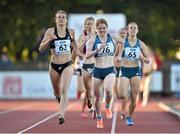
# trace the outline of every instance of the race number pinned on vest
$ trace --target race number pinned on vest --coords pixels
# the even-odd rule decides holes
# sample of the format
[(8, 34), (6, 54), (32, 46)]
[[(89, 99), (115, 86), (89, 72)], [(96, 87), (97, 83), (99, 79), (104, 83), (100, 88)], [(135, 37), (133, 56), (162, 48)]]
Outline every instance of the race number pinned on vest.
[(55, 53), (58, 55), (70, 53), (70, 44), (71, 44), (70, 40), (55, 40)]

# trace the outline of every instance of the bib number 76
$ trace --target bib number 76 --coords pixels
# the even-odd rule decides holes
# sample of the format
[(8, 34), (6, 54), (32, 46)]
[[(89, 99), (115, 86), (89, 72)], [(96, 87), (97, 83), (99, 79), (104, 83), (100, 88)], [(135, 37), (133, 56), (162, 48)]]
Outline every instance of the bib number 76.
[(109, 47), (105, 47), (102, 52), (103, 53), (110, 53), (110, 51)]

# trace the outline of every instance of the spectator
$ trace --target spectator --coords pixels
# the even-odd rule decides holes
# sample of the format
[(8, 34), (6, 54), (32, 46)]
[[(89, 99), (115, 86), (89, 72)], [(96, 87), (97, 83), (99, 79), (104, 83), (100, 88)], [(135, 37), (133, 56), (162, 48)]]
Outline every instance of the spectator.
[(12, 68), (13, 64), (13, 63), (9, 58), (7, 54), (8, 53), (2, 53), (0, 61), (0, 69), (8, 69)]

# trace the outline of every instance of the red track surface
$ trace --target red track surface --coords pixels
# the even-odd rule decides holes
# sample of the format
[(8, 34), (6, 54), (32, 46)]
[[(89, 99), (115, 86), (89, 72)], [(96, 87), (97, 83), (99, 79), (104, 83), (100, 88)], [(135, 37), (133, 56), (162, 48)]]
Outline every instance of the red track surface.
[[(68, 110), (65, 117), (66, 121), (65, 124), (61, 125), (58, 124), (58, 109), (58, 104), (53, 100), (32, 101), (28, 100), (22, 101), (24, 100), (0, 100), (0, 133), (60, 133), (180, 133), (180, 120), (175, 116), (165, 112), (159, 108), (158, 109), (157, 103), (164, 100), (161, 98), (153, 98), (150, 102), (147, 107), (141, 107), (139, 104), (133, 117), (136, 125), (129, 127), (125, 124), (125, 121), (120, 120), (119, 115), (120, 117), (120, 111), (118, 110), (114, 112), (114, 118), (110, 120), (105, 119), (105, 117), (103, 114), (104, 128), (102, 129), (96, 129), (96, 120), (90, 118), (90, 114), (86, 119), (80, 116), (81, 107), (81, 103), (78, 101), (70, 101), (68, 106)], [(172, 99), (163, 98), (167, 101), (173, 101)], [(117, 106), (119, 105), (119, 101), (116, 105)]]

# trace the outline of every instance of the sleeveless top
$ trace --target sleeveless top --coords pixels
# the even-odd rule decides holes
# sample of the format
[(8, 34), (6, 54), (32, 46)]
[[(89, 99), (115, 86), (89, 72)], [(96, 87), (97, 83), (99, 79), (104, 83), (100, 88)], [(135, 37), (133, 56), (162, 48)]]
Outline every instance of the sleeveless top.
[[(113, 56), (115, 52), (115, 45), (110, 35), (111, 34), (107, 34), (108, 39), (107, 37), (107, 39), (105, 48), (100, 50), (98, 53), (96, 53), (95, 57), (112, 56)], [(100, 47), (100, 46), (102, 43), (100, 40), (98, 35), (96, 35), (95, 40), (93, 47), (93, 51)]]
[(57, 28), (55, 27), (54, 33), (57, 37), (57, 39), (52, 40), (50, 43), (50, 49), (55, 49), (55, 53), (58, 55), (71, 53), (71, 45), (72, 39), (70, 35), (69, 31), (66, 27), (66, 33), (65, 37), (59, 37), (57, 32)]
[(138, 38), (137, 41), (135, 45), (136, 46), (131, 47), (128, 41), (128, 38), (125, 39), (123, 54), (122, 55), (123, 58), (131, 61), (138, 61), (140, 57), (141, 52), (141, 48), (140, 41)]

